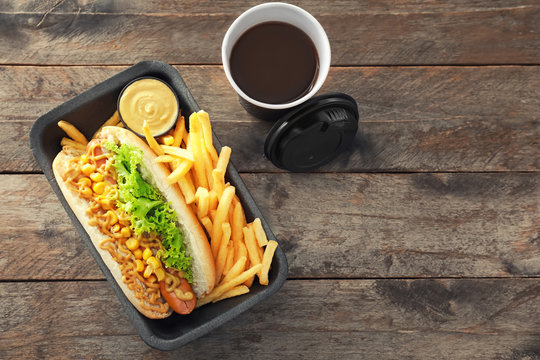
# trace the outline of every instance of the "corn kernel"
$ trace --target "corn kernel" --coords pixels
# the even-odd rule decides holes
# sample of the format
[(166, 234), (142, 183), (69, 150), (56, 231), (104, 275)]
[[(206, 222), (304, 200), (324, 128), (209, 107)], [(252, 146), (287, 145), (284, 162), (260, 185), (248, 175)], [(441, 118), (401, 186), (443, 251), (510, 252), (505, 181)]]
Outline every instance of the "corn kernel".
[(126, 246), (127, 246), (129, 250), (133, 251), (138, 249), (139, 247), (139, 240), (135, 238), (131, 237), (126, 242)]
[(129, 228), (127, 227), (123, 227), (120, 232), (120, 233), (122, 236), (127, 238), (131, 236), (131, 232)]
[(92, 191), (89, 187), (85, 186), (80, 189), (80, 194), (85, 197), (91, 197), (92, 193)]
[(86, 154), (82, 154), (84, 155), (81, 155), (81, 160), (83, 164), (89, 163), (88, 162), (89, 160), (87, 155)]
[(156, 277), (154, 275), (150, 275), (148, 278), (148, 281), (152, 283), (156, 281)]
[(101, 198), (100, 202), (104, 210), (105, 209), (112, 209), (112, 203), (110, 199), (106, 198), (102, 199)]
[(119, 231), (120, 231), (120, 225), (118, 224), (116, 224), (112, 226), (111, 231), (111, 232), (115, 233)]
[(93, 183), (92, 190), (97, 194), (103, 194), (103, 191), (104, 193), (106, 187), (106, 183), (104, 182)]
[(93, 172), (93, 173), (89, 175), (90, 179), (95, 182), (102, 182), (104, 178), (102, 174), (98, 172)]
[(87, 177), (82, 177), (76, 182), (80, 185), (78, 186), (85, 186), (90, 187), (92, 183), (92, 181)]
[(136, 261), (135, 259), (136, 271), (138, 272), (142, 272), (144, 269), (144, 262), (143, 264), (142, 260), (138, 259)]
[(142, 258), (145, 260), (146, 260), (153, 255), (151, 250), (149, 249), (151, 248), (145, 248), (145, 249), (142, 254)]
[(158, 281), (163, 281), (165, 278), (165, 272), (163, 268), (157, 268), (159, 269), (155, 269), (154, 272), (156, 276)]
[(135, 250), (134, 249), (133, 253), (136, 259), (142, 259), (142, 252), (140, 248)]
[(109, 210), (108, 212), (107, 210), (106, 217), (107, 215), (110, 219), (110, 224), (112, 225), (117, 223), (118, 221), (118, 217), (114, 211)]
[(151, 256), (147, 259), (146, 260), (147, 264), (149, 265), (155, 270), (161, 267), (161, 263), (160, 262), (156, 257), (152, 256)]
[(87, 163), (82, 166), (81, 170), (87, 177), (95, 171), (95, 166), (93, 164)]
[(145, 278), (149, 278), (152, 273), (152, 268), (149, 266), (147, 266), (144, 271), (143, 273), (143, 277)]

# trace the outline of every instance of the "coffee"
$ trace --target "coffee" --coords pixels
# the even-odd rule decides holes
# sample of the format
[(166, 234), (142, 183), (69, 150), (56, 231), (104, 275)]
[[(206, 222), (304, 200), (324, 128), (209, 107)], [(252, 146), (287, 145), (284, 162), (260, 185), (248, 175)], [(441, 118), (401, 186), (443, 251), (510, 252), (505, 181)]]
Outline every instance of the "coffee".
[(287, 23), (270, 21), (259, 24), (249, 29), (243, 33), (233, 46), (230, 57), (230, 64), (231, 74), (238, 87), (250, 97), (263, 103), (274, 104), (288, 103), (300, 98), (308, 93), (312, 88), (318, 73), (319, 63), (317, 51), (313, 42), (301, 29)]

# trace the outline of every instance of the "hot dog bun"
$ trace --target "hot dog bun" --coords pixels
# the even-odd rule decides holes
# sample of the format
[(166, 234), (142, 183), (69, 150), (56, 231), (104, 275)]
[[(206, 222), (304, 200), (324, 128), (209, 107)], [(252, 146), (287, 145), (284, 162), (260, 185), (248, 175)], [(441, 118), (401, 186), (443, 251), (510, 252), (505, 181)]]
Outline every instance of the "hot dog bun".
[[(143, 178), (158, 189), (177, 214), (180, 229), (183, 234), (183, 240), (186, 248), (186, 252), (192, 259), (191, 265), (193, 274), (193, 282), (192, 287), (195, 294), (198, 298), (212, 290), (215, 282), (215, 267), (210, 246), (203, 229), (193, 212), (185, 202), (181, 192), (176, 184), (172, 185), (168, 184), (166, 179), (170, 172), (164, 165), (155, 161), (156, 155), (143, 140), (130, 131), (119, 127), (105, 127), (96, 135), (96, 139), (102, 139), (106, 141), (113, 141), (118, 144), (130, 144), (139, 147), (143, 154), (143, 163), (147, 171), (142, 172)], [(67, 169), (69, 160), (76, 155), (62, 150), (54, 160), (52, 166), (56, 180), (66, 200), (82, 225), (90, 236), (91, 241), (126, 296), (135, 307), (144, 315), (152, 319), (168, 317), (173, 311), (164, 314), (143, 308), (132, 292), (122, 280), (122, 274), (118, 265), (107, 251), (100, 248), (99, 244), (107, 237), (96, 227), (89, 225), (89, 218), (85, 212), (89, 205), (88, 201), (79, 197), (77, 193), (69, 189), (64, 182), (62, 176)]]

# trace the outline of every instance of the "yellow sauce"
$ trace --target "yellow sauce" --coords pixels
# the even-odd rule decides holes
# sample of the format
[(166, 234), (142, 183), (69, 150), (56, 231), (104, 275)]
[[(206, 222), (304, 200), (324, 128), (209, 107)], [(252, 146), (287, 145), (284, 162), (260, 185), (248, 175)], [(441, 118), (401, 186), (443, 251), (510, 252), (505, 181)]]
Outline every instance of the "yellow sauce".
[(150, 131), (153, 136), (161, 135), (172, 127), (178, 116), (178, 102), (174, 93), (165, 83), (156, 79), (145, 78), (136, 81), (130, 84), (123, 92), (120, 99), (118, 111), (124, 123), (133, 131), (139, 134), (143, 134), (143, 126), (145, 120), (148, 123)]

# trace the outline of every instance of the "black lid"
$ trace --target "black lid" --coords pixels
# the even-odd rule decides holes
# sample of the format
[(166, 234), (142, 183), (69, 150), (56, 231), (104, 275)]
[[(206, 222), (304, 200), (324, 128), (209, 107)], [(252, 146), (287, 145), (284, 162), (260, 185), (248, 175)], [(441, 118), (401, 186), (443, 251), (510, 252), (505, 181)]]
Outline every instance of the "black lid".
[(315, 97), (292, 110), (279, 119), (270, 131), (266, 139), (264, 148), (265, 154), (277, 167), (296, 172), (310, 171), (331, 161), (345, 149), (352, 141), (357, 131), (359, 114), (356, 103), (353, 98), (345, 94), (337, 93), (332, 93)]

